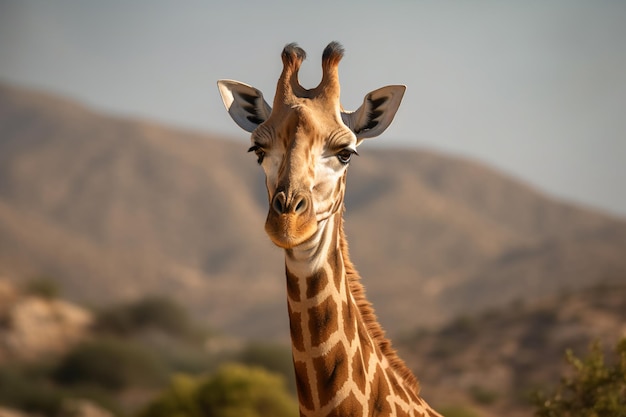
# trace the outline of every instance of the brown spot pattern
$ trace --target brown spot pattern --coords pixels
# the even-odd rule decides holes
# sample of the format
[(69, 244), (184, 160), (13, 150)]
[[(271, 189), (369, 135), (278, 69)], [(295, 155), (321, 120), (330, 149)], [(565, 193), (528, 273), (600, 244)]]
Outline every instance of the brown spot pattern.
[(363, 360), (366, 368), (370, 360), (370, 357), (372, 354), (373, 349), (370, 343), (364, 326), (362, 322), (357, 322), (357, 328), (360, 344), (362, 351)]
[(357, 388), (362, 392), (360, 393), (365, 394), (367, 379), (365, 372), (361, 351), (358, 347), (352, 360), (352, 378)]
[(342, 304), (343, 324), (343, 329), (347, 340), (351, 341), (354, 340), (355, 335), (356, 331), (356, 326), (355, 319), (353, 313), (354, 313), (352, 304), (344, 301)]
[(288, 310), (290, 330), (293, 348), (301, 352), (304, 351), (304, 336), (302, 330), (302, 323), (301, 314), (297, 312), (293, 312), (290, 306), (288, 304)]
[(391, 404), (388, 402), (387, 397), (390, 393), (390, 389), (387, 382), (383, 370), (378, 364), (376, 370), (371, 386), (371, 391), (369, 401), (370, 416), (390, 416), (392, 413)]
[(409, 412), (404, 411), (397, 403), (395, 406), (396, 412), (396, 416), (399, 417), (412, 417), (412, 414)]
[(329, 413), (327, 417), (362, 417), (364, 414), (363, 406), (358, 400), (352, 392), (341, 403), (341, 404)]
[(288, 270), (286, 270), (287, 293), (290, 300), (298, 302), (300, 301), (300, 297), (299, 278), (295, 275), (294, 275)]
[(317, 385), (320, 398), (320, 406), (322, 407), (329, 403), (334, 397), (339, 388), (347, 381), (348, 377), (349, 362), (346, 351), (342, 343), (338, 343), (331, 349), (327, 355), (320, 357), (313, 358), (313, 365), (316, 370), (317, 380)]
[(306, 408), (310, 410), (314, 408), (312, 396), (312, 392), (309, 379), (306, 368), (306, 364), (304, 362), (296, 361), (294, 360), (295, 377), (299, 403)]
[(317, 273), (313, 275), (306, 278), (306, 294), (307, 298), (311, 298), (317, 295), (327, 286), (328, 282), (327, 275), (323, 269)]
[(338, 321), (338, 314), (336, 304), (332, 297), (328, 297), (323, 302), (318, 305), (308, 309), (309, 319), (309, 330), (311, 337), (311, 345), (315, 347), (328, 340), (331, 335), (339, 330)]
[(409, 403), (409, 399), (405, 391), (398, 381), (398, 379), (395, 374), (391, 373), (390, 372), (389, 378), (393, 388), (393, 390), (396, 394), (396, 396), (400, 397), (401, 400), (406, 403)]

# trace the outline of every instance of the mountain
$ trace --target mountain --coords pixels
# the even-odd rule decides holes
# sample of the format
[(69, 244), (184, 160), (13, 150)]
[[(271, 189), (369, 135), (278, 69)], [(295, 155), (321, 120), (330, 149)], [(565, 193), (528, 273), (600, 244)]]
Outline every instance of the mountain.
[[(287, 337), (287, 324), (282, 253), (270, 243), (263, 230), (267, 204), (262, 172), (247, 151), (247, 135), (235, 140), (169, 128), (155, 123), (103, 115), (74, 102), (37, 92), (0, 84), (0, 274), (18, 281), (44, 277), (57, 281), (68, 299), (95, 306), (136, 299), (151, 294), (166, 294), (179, 300), (211, 327), (245, 337)], [(384, 327), (391, 333), (419, 326), (441, 324), (460, 313), (508, 303), (512, 300), (546, 297), (563, 289), (584, 287), (595, 283), (623, 280), (626, 275), (626, 221), (556, 200), (479, 163), (423, 150), (369, 150), (366, 143), (350, 167), (346, 199), (346, 228), (352, 256)]]

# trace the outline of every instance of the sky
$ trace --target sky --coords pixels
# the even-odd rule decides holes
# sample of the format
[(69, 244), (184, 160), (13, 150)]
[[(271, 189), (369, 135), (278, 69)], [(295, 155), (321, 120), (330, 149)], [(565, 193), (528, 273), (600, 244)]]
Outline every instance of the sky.
[(347, 51), (340, 65), (343, 106), (350, 111), (358, 108), (367, 92), (388, 84), (406, 84), (407, 92), (393, 124), (380, 138), (365, 142), (364, 147), (425, 148), (483, 162), (552, 196), (626, 218), (626, 2), (617, 0), (441, 1), (400, 0), (378, 1), (245, 1), (85, 0), (0, 0), (0, 82), (43, 90), (75, 99), (97, 110), (126, 117), (138, 117), (189, 129), (224, 135), (247, 145), (248, 135), (234, 124), (224, 109), (215, 82), (222, 78), (236, 79), (260, 88), (270, 104), (281, 68), (280, 53), (285, 44), (296, 41), (309, 54), (300, 72), (301, 85), (314, 88), (321, 79), (321, 52), (330, 41), (340, 41)]

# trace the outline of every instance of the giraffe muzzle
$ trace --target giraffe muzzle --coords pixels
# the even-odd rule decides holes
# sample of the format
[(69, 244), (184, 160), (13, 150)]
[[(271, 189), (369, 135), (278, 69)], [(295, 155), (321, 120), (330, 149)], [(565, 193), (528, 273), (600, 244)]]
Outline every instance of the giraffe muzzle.
[(266, 222), (265, 229), (274, 244), (282, 248), (292, 248), (309, 239), (317, 231), (317, 223), (310, 194), (303, 192), (288, 193), (284, 191), (280, 191), (275, 194), (271, 202)]

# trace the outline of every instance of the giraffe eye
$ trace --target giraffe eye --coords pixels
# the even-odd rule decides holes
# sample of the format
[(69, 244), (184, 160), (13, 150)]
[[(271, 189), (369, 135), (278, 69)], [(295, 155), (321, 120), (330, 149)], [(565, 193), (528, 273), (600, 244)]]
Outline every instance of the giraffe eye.
[(343, 149), (336, 155), (339, 161), (344, 165), (349, 163), (353, 154), (359, 155), (358, 154), (355, 150), (353, 150), (348, 148), (344, 148), (346, 149)]
[(265, 155), (265, 151), (258, 145), (252, 145), (248, 150), (248, 152), (253, 152), (256, 154), (257, 158), (257, 162), (259, 165), (263, 162)]

